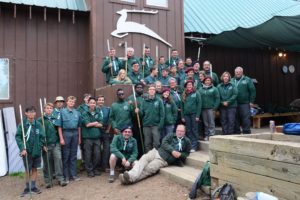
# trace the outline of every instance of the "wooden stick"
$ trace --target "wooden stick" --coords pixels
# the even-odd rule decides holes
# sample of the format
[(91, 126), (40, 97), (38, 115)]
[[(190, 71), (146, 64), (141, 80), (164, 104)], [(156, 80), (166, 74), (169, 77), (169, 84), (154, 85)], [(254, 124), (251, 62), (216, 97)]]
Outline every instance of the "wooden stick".
[[(42, 103), (42, 99), (40, 97), (40, 107), (41, 113), (42, 125), (45, 132), (45, 145), (47, 150), (46, 153), (47, 166), (48, 176), (50, 180), (50, 183), (51, 187), (53, 186), (52, 182), (52, 178), (50, 170), (50, 164), (49, 159), (48, 148), (46, 134), (45, 126), (44, 117), (43, 107)], [(44, 99), (45, 101), (45, 98)]]
[(156, 45), (156, 64), (158, 64), (158, 45)]
[(127, 42), (125, 42), (125, 57), (123, 58), (126, 58), (125, 67), (126, 72), (127, 74), (127, 70), (128, 66), (127, 68), (128, 63), (127, 50)]
[(199, 61), (200, 57), (201, 47), (199, 45), (198, 50), (197, 61)]
[[(110, 55), (110, 48), (109, 39), (107, 39), (107, 46), (109, 55), (110, 63), (110, 64), (114, 64), (112, 62), (112, 59)], [(112, 69), (113, 66), (110, 67), (111, 76), (113, 77), (113, 67)]]
[[(20, 104), (19, 107), (20, 115), (21, 125), (23, 140), (24, 150), (26, 150), (25, 161), (26, 168), (26, 172), (28, 175), (29, 190), (30, 196), (30, 200), (32, 200), (31, 183), (31, 177), (29, 169), (28, 158), (28, 154), (26, 144), (26, 140), (24, 128), (23, 117), (22, 111), (22, 107)], [(26, 178), (25, 181), (26, 183)]]
[[(143, 45), (143, 55), (142, 53), (143, 57), (143, 63), (145, 62), (145, 42)], [(142, 65), (143, 79), (145, 77), (144, 72), (145, 74), (145, 69), (144, 71), (145, 67), (145, 64), (143, 64)]]
[(168, 48), (168, 57), (169, 63), (168, 63), (170, 67), (171, 63), (171, 50), (172, 49)]
[[(141, 128), (141, 124), (140, 120), (139, 113), (136, 113), (137, 117), (138, 124), (139, 130), (141, 141), (141, 142), (143, 153), (144, 155), (144, 146), (142, 134)], [(134, 85), (132, 85), (132, 90), (134, 99), (135, 107), (136, 108), (138, 108), (136, 96), (135, 92)]]

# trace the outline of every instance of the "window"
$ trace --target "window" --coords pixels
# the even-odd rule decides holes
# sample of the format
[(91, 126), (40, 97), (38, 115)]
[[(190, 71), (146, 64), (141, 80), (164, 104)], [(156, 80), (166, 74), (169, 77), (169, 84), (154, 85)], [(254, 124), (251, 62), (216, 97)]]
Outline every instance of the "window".
[(168, 8), (168, 0), (146, 0), (146, 5), (151, 6), (159, 7)]
[(9, 82), (9, 59), (7, 58), (0, 58), (0, 91), (0, 100), (8, 100), (10, 99)]

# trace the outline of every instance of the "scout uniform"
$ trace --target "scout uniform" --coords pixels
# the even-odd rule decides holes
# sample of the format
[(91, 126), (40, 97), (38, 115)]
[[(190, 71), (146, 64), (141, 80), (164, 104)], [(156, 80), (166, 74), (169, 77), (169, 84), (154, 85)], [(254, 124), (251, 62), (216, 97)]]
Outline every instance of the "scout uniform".
[(148, 76), (144, 79), (144, 80), (147, 85), (153, 84), (158, 80), (157, 77), (155, 77), (150, 75)]
[(254, 103), (256, 95), (256, 90), (252, 80), (248, 77), (247, 76), (243, 76), (239, 79), (235, 78), (231, 79), (231, 81), (236, 87), (238, 91), (237, 100), (237, 111), (235, 125), (235, 133), (241, 133), (240, 126), (241, 125), (242, 126), (242, 130), (244, 134), (248, 134), (251, 133), (251, 128), (250, 130), (251, 125), (250, 114), (250, 103)]
[(178, 62), (180, 59), (178, 56), (176, 57), (171, 57), (169, 61), (168, 59), (166, 62), (166, 64), (169, 68), (169, 66), (174, 65), (176, 66)]
[(132, 84), (131, 80), (127, 77), (128, 78), (126, 78), (123, 80), (118, 80), (115, 78), (110, 80), (109, 84), (113, 85), (118, 84)]
[(169, 75), (165, 77), (163, 75), (161, 78), (157, 79), (161, 82), (162, 86), (169, 86), (169, 82), (170, 76)]
[(122, 130), (120, 129), (125, 125), (132, 125), (132, 115), (133, 109), (132, 107), (127, 101), (123, 100), (117, 100), (119, 101), (115, 102), (111, 105), (110, 118), (110, 122), (112, 126), (113, 130), (114, 129)]
[[(59, 142), (59, 138), (58, 134), (57, 127), (54, 125), (58, 117), (52, 114), (50, 115), (45, 114), (44, 117), (44, 121), (46, 140), (47, 141), (48, 155), (50, 166), (47, 165), (47, 157), (46, 152), (43, 152), (42, 156), (44, 165), (43, 170), (44, 179), (46, 186), (47, 187), (51, 187), (50, 183), (51, 177), (49, 177), (48, 170), (50, 170), (50, 176), (53, 176), (53, 171), (55, 174), (55, 178), (59, 181), (59, 185), (64, 186), (68, 184), (64, 181), (63, 170), (61, 151), (61, 147)], [(37, 120), (42, 124), (42, 117)]]
[[(234, 132), (234, 125), (236, 112), (237, 102), (236, 98), (238, 93), (236, 88), (234, 84), (230, 82), (226, 84), (220, 83), (217, 88), (218, 88), (220, 96), (220, 119), (222, 127), (223, 134), (227, 135), (228, 134), (233, 134)], [(222, 102), (228, 102), (228, 106), (224, 106)]]
[(164, 111), (164, 107), (163, 103), (161, 99), (155, 96), (151, 98), (147, 95), (141, 105), (141, 109), (140, 109), (143, 122), (143, 130), (144, 136), (145, 152), (149, 151), (153, 148), (158, 148), (160, 144), (160, 133), (159, 129), (162, 129), (164, 124), (164, 118), (165, 116)]
[[(117, 76), (119, 72), (119, 70), (123, 68), (122, 65), (121, 61), (116, 57), (113, 57), (111, 60), (109, 57), (105, 57), (103, 60), (102, 71), (106, 76), (106, 83), (109, 83), (109, 81)], [(109, 67), (110, 62), (112, 65), (112, 67)], [(113, 71), (113, 77), (112, 75), (111, 71), (112, 73)]]
[(130, 79), (132, 83), (132, 84), (136, 84), (141, 83), (141, 81), (143, 78), (143, 76), (141, 72), (135, 72), (131, 71), (128, 75), (128, 76)]
[[(174, 126), (177, 120), (178, 113), (178, 109), (175, 103), (172, 99), (169, 101), (168, 101), (165, 99), (163, 99), (164, 109), (165, 110), (164, 125), (163, 129), (161, 133), (161, 142), (163, 138), (170, 133), (173, 133), (174, 129)], [(163, 92), (164, 94), (164, 91)]]
[(202, 105), (201, 97), (199, 93), (194, 90), (190, 92), (185, 91), (182, 95), (181, 99), (182, 99), (181, 107), (181, 111), (182, 119), (184, 119), (186, 124), (186, 132), (187, 136), (191, 141), (193, 150), (197, 150), (198, 146), (199, 135), (198, 128), (198, 122), (196, 122), (196, 118), (200, 118), (201, 111)]
[(102, 123), (102, 115), (98, 112), (97, 108), (95, 111), (88, 111), (83, 113), (82, 116), (82, 135), (84, 147), (85, 161), (85, 167), (89, 177), (93, 177), (95, 175), (100, 175), (99, 169), (100, 157), (101, 154), (100, 149), (101, 149), (100, 142), (100, 137), (102, 133), (98, 127), (87, 127), (87, 124), (94, 122), (97, 122)]
[[(212, 77), (211, 77), (213, 81), (213, 85), (216, 87), (217, 87), (219, 83), (219, 79), (217, 74), (214, 72), (212, 72)], [(211, 75), (210, 71), (208, 70), (209, 71), (205, 71), (206, 77), (210, 77)]]
[[(132, 67), (131, 67), (133, 62), (139, 63), (140, 66), (139, 59), (137, 57), (133, 56), (129, 57), (127, 57), (127, 74), (128, 74), (132, 71)], [(122, 62), (122, 68), (126, 70), (126, 62), (124, 59)]]
[[(141, 74), (142, 72), (143, 77), (148, 77), (146, 76), (150, 75), (150, 69), (154, 66), (154, 62), (151, 56), (146, 56), (145, 54), (145, 59), (144, 74), (143, 73), (143, 66), (141, 65), (142, 67), (140, 68)], [(143, 61), (143, 57), (140, 58), (140, 63), (144, 62)]]
[(130, 162), (131, 164), (135, 161), (137, 160), (138, 152), (137, 143), (135, 138), (131, 137), (126, 141), (122, 134), (118, 134), (120, 135), (115, 135), (111, 144), (110, 145), (110, 150), (111, 154), (113, 154), (118, 158), (122, 160), (124, 158)]
[(162, 69), (167, 68), (165, 67), (169, 67), (165, 64), (158, 64), (158, 77), (160, 78), (162, 75)]
[[(220, 98), (219, 93), (217, 88), (212, 85), (210, 86), (206, 86), (204, 85), (201, 89), (200, 87), (199, 93), (201, 94), (202, 104), (202, 117), (204, 125), (204, 129), (205, 137), (213, 136), (215, 133), (215, 115), (214, 111), (219, 107), (220, 102)], [(207, 79), (211, 79), (212, 78), (208, 77), (203, 80)]]
[(77, 109), (77, 111), (81, 112), (79, 113), (82, 114), (83, 112), (87, 112), (89, 109), (88, 105), (84, 103), (80, 105), (79, 105)]
[(56, 121), (56, 125), (62, 128), (63, 137), (66, 144), (62, 146), (63, 164), (63, 171), (66, 182), (67, 182), (71, 179), (78, 179), (77, 175), (76, 164), (77, 158), (78, 136), (78, 129), (81, 125), (81, 119), (80, 112), (75, 109), (70, 110), (69, 108), (65, 108), (61, 110), (61, 112), (60, 119)]

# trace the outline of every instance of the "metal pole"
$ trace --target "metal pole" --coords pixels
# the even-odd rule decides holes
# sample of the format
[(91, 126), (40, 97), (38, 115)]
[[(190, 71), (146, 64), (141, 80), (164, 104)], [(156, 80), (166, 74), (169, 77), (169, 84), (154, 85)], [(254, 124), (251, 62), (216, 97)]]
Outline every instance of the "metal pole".
[[(20, 116), (21, 124), (21, 125), (23, 140), (24, 149), (26, 152), (25, 158), (26, 172), (28, 175), (29, 186), (30, 200), (32, 200), (31, 184), (31, 177), (29, 169), (28, 158), (26, 143), (25, 131), (24, 130), (23, 118), (22, 109), (21, 105), (19, 105)], [(26, 180), (25, 181), (26, 183)]]

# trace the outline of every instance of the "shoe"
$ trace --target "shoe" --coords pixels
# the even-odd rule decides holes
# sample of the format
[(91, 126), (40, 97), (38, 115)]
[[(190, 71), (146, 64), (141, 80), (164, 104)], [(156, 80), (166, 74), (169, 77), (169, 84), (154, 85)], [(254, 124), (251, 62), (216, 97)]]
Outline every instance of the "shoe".
[(191, 149), (190, 152), (191, 153), (195, 153), (197, 151), (195, 149)]
[(41, 191), (41, 190), (36, 187), (35, 187), (31, 189), (31, 192), (37, 194), (43, 193)]
[(27, 195), (28, 193), (29, 195), (29, 191), (30, 192), (28, 188), (25, 188), (23, 192), (21, 193), (20, 197), (23, 197)]
[(109, 183), (113, 183), (115, 180), (115, 175), (109, 175), (108, 181)]
[(59, 181), (59, 185), (63, 187), (67, 185), (68, 183), (66, 181), (62, 180), (63, 181)]
[(64, 182), (68, 184), (69, 184), (70, 181), (69, 178), (65, 178)]
[(98, 170), (96, 170), (94, 174), (97, 176), (100, 176), (101, 174), (102, 173)]
[(81, 181), (81, 178), (77, 176), (75, 176), (71, 178), (70, 177), (70, 181)]
[(52, 187), (50, 183), (47, 183), (46, 186), (47, 190), (48, 189)]
[(210, 138), (206, 136), (204, 139), (204, 141), (208, 141), (209, 139)]
[(121, 183), (121, 184), (125, 185), (126, 183), (125, 182), (124, 175), (123, 174), (119, 174), (119, 179)]
[(130, 182), (130, 176), (128, 172), (129, 171), (125, 171), (123, 175), (126, 185), (127, 184), (131, 183)]
[(87, 176), (91, 178), (96, 176), (95, 175), (93, 172), (89, 172)]

